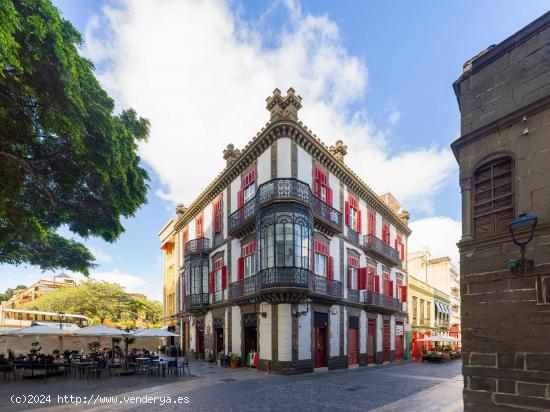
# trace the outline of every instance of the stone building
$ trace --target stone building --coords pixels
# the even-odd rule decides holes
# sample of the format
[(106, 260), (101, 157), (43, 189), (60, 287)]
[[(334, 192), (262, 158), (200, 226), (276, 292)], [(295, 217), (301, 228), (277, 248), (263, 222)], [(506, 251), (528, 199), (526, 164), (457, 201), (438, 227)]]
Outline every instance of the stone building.
[(184, 350), (195, 356), (217, 358), (221, 352), (240, 354), (247, 360), (249, 352), (257, 354), (259, 368), (288, 374), (311, 371), (315, 368), (341, 368), (402, 358), (404, 345), (403, 332), (406, 319), (406, 265), (407, 239), (410, 234), (408, 214), (390, 194), (381, 199), (343, 162), (348, 148), (339, 140), (329, 148), (297, 119), (302, 100), (291, 88), (284, 97), (278, 89), (267, 100), (267, 108), (271, 114), (270, 122), (240, 151), (230, 145), (224, 150), (225, 168), (188, 208), (179, 207), (172, 229), (163, 229), (161, 236), (166, 257), (173, 249), (179, 274), (177, 280), (179, 291), (177, 302), (178, 329)]
[[(550, 12), (541, 17), (497, 45), (493, 45), (465, 63), (463, 73), (453, 85), (461, 114), (461, 136), (451, 145), (460, 167), (460, 184), (462, 195), (462, 237), (459, 243), (461, 260), (462, 336), (465, 410), (502, 411), (533, 410), (550, 410), (550, 222)], [(539, 217), (533, 240), (527, 246), (526, 258), (535, 261), (523, 270), (509, 270), (507, 262), (520, 257), (519, 247), (513, 243), (509, 229), (510, 221), (523, 213)]]

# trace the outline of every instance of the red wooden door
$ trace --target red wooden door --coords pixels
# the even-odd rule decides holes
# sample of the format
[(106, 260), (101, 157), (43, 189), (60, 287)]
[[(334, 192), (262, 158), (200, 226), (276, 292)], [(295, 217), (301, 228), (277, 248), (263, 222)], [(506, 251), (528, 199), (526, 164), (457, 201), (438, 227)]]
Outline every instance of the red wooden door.
[(403, 336), (396, 336), (395, 343), (395, 359), (398, 360), (402, 360), (403, 358)]
[(199, 354), (203, 354), (203, 356), (205, 352), (204, 343), (204, 331), (199, 331), (201, 330), (197, 331), (197, 335), (198, 351)]
[(384, 320), (383, 323), (383, 361), (389, 361), (390, 359), (390, 321), (388, 320)]
[(323, 367), (327, 367), (326, 360), (326, 328), (322, 327), (314, 327), (314, 367), (316, 368)]
[(349, 364), (352, 365), (358, 364), (358, 328), (349, 328), (348, 331), (348, 356)]
[(367, 348), (367, 363), (375, 363), (376, 343), (376, 337), (375, 333), (376, 327), (376, 321), (373, 319), (369, 319), (368, 324), (368, 332), (367, 337), (368, 335)]
[(224, 351), (223, 329), (224, 328), (217, 328), (215, 329), (216, 337), (216, 351), (215, 355), (217, 360), (217, 358), (220, 352)]

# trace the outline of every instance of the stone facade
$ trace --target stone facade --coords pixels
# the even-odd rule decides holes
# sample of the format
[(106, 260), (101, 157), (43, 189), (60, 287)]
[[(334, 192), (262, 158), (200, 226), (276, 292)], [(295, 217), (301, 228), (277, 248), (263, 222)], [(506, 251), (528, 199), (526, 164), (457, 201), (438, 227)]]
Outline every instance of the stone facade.
[[(465, 64), (463, 74), (454, 84), (462, 118), (462, 136), (451, 145), (460, 167), (460, 181), (463, 211), (463, 234), (459, 244), (461, 259), (462, 336), (464, 388), (464, 407), (466, 411), (550, 410), (550, 199), (550, 14), (549, 12), (501, 43), (486, 50)], [(480, 170), (502, 159), (511, 165), (511, 185), (507, 192), (512, 194), (512, 213), (505, 221), (500, 215), (485, 221), (480, 206), (483, 181)], [(528, 244), (526, 258), (534, 260), (534, 268), (513, 272), (507, 269), (507, 260), (519, 258), (519, 248), (515, 245), (506, 229), (509, 219), (524, 213), (538, 216), (538, 224), (533, 241)], [(492, 193), (499, 190), (497, 172), (491, 172)], [(487, 235), (486, 227), (480, 228), (487, 221), (492, 222)], [(493, 205), (489, 215), (498, 209)]]

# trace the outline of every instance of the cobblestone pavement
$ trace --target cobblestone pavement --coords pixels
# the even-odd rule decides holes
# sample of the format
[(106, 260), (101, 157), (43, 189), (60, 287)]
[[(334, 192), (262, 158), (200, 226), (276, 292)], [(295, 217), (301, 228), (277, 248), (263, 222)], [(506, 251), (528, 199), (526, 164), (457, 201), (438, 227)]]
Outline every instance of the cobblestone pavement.
[[(366, 410), (387, 411), (437, 411), (454, 412), (462, 410), (462, 398), (461, 361), (455, 361), (443, 364), (424, 364), (412, 362), (403, 362), (381, 366), (289, 376), (281, 376), (248, 369), (235, 370), (198, 363), (191, 364), (192, 377), (178, 378), (136, 377), (132, 376), (107, 378), (92, 380), (61, 379), (42, 382), (30, 381), (3, 384), (0, 388), (0, 410), (13, 411), (33, 407), (33, 411), (69, 411), (78, 410), (101, 411), (121, 410), (140, 411), (158, 410), (221, 411), (352, 411)], [(17, 406), (10, 403), (11, 394), (51, 394), (51, 404)], [(94, 395), (95, 404), (59, 405), (57, 395), (71, 395), (89, 398)], [(185, 402), (183, 397), (188, 397), (189, 402), (160, 406), (161, 399), (144, 404), (145, 396), (170, 397), (171, 402)], [(115, 405), (98, 403), (107, 401), (96, 397), (117, 396)], [(130, 396), (137, 397), (134, 401), (128, 401)]]

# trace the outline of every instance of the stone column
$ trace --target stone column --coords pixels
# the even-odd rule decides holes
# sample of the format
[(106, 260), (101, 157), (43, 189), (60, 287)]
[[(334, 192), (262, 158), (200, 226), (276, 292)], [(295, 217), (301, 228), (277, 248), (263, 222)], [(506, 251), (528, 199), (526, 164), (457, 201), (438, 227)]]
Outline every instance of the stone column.
[(472, 196), (471, 189), (471, 178), (465, 178), (460, 180), (461, 193), (462, 197), (462, 236), (461, 241), (467, 241), (472, 240), (472, 235), (471, 231), (472, 223), (472, 207), (471, 200)]

